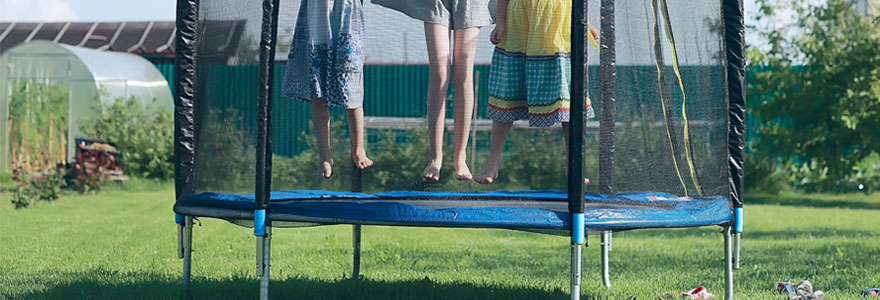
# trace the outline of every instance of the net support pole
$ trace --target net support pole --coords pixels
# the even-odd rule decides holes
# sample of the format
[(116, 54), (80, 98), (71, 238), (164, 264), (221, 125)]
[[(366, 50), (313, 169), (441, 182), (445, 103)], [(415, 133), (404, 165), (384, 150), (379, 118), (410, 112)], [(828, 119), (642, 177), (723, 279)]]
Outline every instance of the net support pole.
[(740, 258), (740, 241), (743, 230), (743, 202), (742, 193), (743, 171), (743, 162), (745, 143), (745, 113), (746, 109), (745, 92), (745, 71), (744, 7), (742, 0), (723, 0), (724, 33), (727, 68), (728, 114), (728, 174), (729, 198), (734, 209), (733, 229), (735, 236), (735, 267), (739, 270)]
[(570, 213), (584, 213), (584, 169), (584, 113), (586, 93), (587, 67), (585, 40), (586, 28), (586, 0), (573, 0), (571, 22), (571, 75), (572, 81), (570, 86), (571, 104), (570, 116), (568, 160), (567, 164), (568, 172), (568, 187), (569, 209)]
[[(361, 247), (361, 240), (362, 226), (355, 223), (352, 227), (353, 262), (351, 279), (355, 279), (359, 278), (360, 269)], [(351, 179), (351, 192), (356, 193), (362, 192), (362, 180), (363, 170), (359, 168), (354, 164), (352, 164)]]
[(358, 279), (359, 277), (360, 268), (361, 246), (361, 225), (352, 225), (353, 232), (352, 236), (353, 248), (353, 267), (352, 272), (351, 279)]
[(582, 272), (582, 249), (586, 239), (584, 229), (585, 221), (585, 217), (583, 213), (574, 213), (572, 221), (573, 227), (571, 241), (571, 251), (570, 274), (570, 282), (571, 300), (580, 300), (580, 287)]
[(257, 270), (260, 277), (260, 299), (268, 299), (270, 266), (271, 224), (268, 214), (271, 186), (272, 164), (272, 132), (271, 128), (272, 98), (275, 48), (277, 35), (277, 28), (279, 4), (280, 0), (263, 0), (262, 13), (261, 33), (259, 47), (257, 114), (257, 140), (254, 223), (254, 233), (257, 238)]
[[(193, 182), (195, 177), (195, 148), (196, 141), (195, 132), (196, 66), (199, 35), (198, 30), (199, 0), (177, 0), (175, 45), (173, 89), (174, 93), (174, 158), (175, 190), (176, 200), (188, 195), (194, 194)], [(176, 215), (174, 220), (179, 224), (183, 223), (182, 216)]]
[(257, 255), (258, 261), (257, 268), (257, 272), (259, 276), (259, 299), (264, 300), (269, 299), (270, 260), (271, 238), (271, 229), (270, 227), (264, 236), (257, 238)]
[(186, 216), (184, 222), (182, 238), (182, 244), (181, 251), (183, 262), (183, 290), (184, 294), (189, 295), (191, 290), (191, 276), (192, 254), (192, 237), (193, 217), (189, 216)]
[[(616, 138), (616, 130), (615, 126), (616, 118), (616, 81), (615, 12), (615, 0), (602, 0), (600, 10), (600, 91), (600, 118), (599, 189), (601, 193), (609, 195), (614, 193), (614, 157)], [(608, 231), (601, 234), (601, 250), (602, 274), (603, 285), (607, 288), (611, 288), (608, 251), (610, 251), (612, 234)]]
[(271, 185), (272, 163), (272, 133), (271, 122), (272, 100), (272, 90), (275, 48), (277, 33), (277, 21), (279, 0), (263, 0), (263, 9), (258, 72), (257, 123), (257, 141), (255, 191), (254, 235), (259, 236), (265, 236), (265, 226), (257, 225), (268, 225), (266, 211), (269, 205)]
[(581, 266), (582, 248), (585, 241), (584, 228), (584, 155), (584, 137), (586, 86), (587, 75), (586, 42), (586, 12), (587, 4), (585, 0), (572, 0), (571, 23), (571, 76), (572, 80), (570, 86), (571, 106), (570, 115), (568, 160), (567, 164), (568, 172), (568, 188), (569, 210), (572, 216), (570, 277), (570, 284), (571, 299), (576, 300), (580, 299)]
[(731, 227), (725, 227), (723, 232), (724, 236), (725, 258), (725, 300), (733, 300), (733, 255), (731, 237)]
[(738, 270), (740, 269), (740, 265), (741, 239), (741, 233), (735, 233), (734, 236), (734, 269)]
[(175, 214), (175, 222), (177, 225), (177, 254), (179, 259), (184, 259), (184, 239), (185, 221), (185, 217), (179, 214)]
[(615, 126), (616, 118), (616, 70), (615, 37), (615, 0), (602, 0), (600, 10), (601, 19), (600, 48), (600, 133), (599, 174), (600, 194), (614, 194), (614, 166), (615, 140), (616, 130)]
[[(174, 122), (175, 192), (176, 200), (194, 193), (192, 185), (194, 177), (195, 125), (194, 117), (195, 101), (195, 84), (197, 52), (198, 30), (199, 0), (177, 0), (175, 25), (176, 29), (175, 40), (174, 75)], [(178, 258), (183, 260), (182, 278), (183, 282), (182, 292), (186, 298), (190, 294), (191, 286), (192, 242), (192, 217), (175, 214), (175, 221), (178, 225)]]
[(611, 287), (609, 267), (609, 253), (611, 250), (611, 234), (610, 230), (602, 233), (601, 238), (601, 255), (602, 273), (602, 277), (603, 285), (607, 288)]

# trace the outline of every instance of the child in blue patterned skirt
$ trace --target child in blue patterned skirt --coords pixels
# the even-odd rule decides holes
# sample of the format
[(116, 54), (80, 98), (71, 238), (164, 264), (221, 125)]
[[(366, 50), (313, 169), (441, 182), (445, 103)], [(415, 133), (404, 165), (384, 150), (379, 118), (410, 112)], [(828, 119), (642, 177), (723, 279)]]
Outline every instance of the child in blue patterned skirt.
[(329, 127), (330, 121), (328, 107), (345, 107), (351, 139), (351, 160), (361, 170), (374, 164), (367, 156), (364, 148), (363, 103), (364, 96), (363, 85), (364, 36), (365, 28), (361, 0), (302, 0), (284, 78), (282, 94), (284, 96), (311, 103), (312, 117), (318, 143), (320, 160), (319, 173), (322, 178), (329, 178), (332, 174), (333, 161), (330, 149)]

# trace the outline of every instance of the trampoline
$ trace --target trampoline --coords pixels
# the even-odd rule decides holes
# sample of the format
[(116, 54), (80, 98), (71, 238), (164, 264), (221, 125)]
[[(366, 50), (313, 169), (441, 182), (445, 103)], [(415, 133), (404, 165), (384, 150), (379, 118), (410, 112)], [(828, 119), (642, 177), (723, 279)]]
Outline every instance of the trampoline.
[[(617, 1), (613, 0), (572, 0), (571, 51), (571, 79), (570, 99), (571, 107), (582, 107), (591, 98), (599, 118), (587, 121), (584, 114), (571, 113), (568, 135), (573, 137), (567, 144), (547, 143), (537, 130), (515, 127), (524, 138), (511, 143), (505, 154), (521, 148), (546, 152), (550, 157), (567, 150), (571, 158), (559, 163), (569, 171), (559, 179), (517, 183), (528, 190), (483, 190), (470, 184), (398, 184), (370, 179), (401, 165), (374, 166), (363, 171), (352, 167), (350, 175), (337, 169), (334, 176), (346, 178), (344, 190), (325, 182), (309, 183), (305, 174), (294, 174), (290, 183), (277, 180), (280, 171), (310, 152), (292, 153), (288, 146), (309, 143), (298, 137), (297, 112), (309, 108), (279, 96), (284, 55), (275, 51), (287, 45), (300, 0), (265, 0), (261, 3), (195, 0), (178, 0), (174, 87), (175, 95), (175, 221), (178, 225), (178, 255), (183, 261), (184, 289), (189, 292), (194, 218), (215, 218), (252, 229), (257, 237), (256, 258), (261, 300), (269, 297), (271, 229), (335, 225), (353, 225), (353, 279), (360, 275), (361, 226), (391, 226), (507, 229), (571, 237), (570, 287), (572, 300), (580, 297), (581, 257), (587, 234), (600, 236), (603, 285), (610, 287), (608, 256), (613, 232), (651, 228), (720, 226), (725, 239), (725, 299), (733, 299), (733, 269), (738, 268), (740, 234), (742, 230), (742, 157), (744, 146), (744, 111), (743, 8), (741, 0), (686, 1), (678, 0)], [(367, 56), (366, 78), (381, 77), (379, 85), (367, 84), (367, 116), (371, 115), (370, 96), (384, 91), (413, 88), (405, 76), (382, 77), (385, 69), (419, 65), (417, 60), (388, 64), (399, 55), (382, 56)], [(375, 134), (397, 134), (410, 129), (420, 116), (413, 117), (404, 112), (381, 111), (374, 118), (386, 118)], [(364, 4), (369, 19), (388, 23), (366, 28), (375, 32), (398, 21), (401, 29), (412, 25), (375, 5)], [(591, 20), (601, 32), (598, 56), (585, 39), (586, 20)], [(367, 41), (367, 50), (395, 41), (394, 31)], [(396, 137), (379, 151), (389, 151), (413, 140)], [(470, 156), (477, 156), (480, 134), (474, 128)], [(227, 33), (233, 30), (243, 32), (241, 40), (232, 40)], [(592, 178), (595, 184), (583, 185), (584, 177)], [(492, 52), (479, 47), (477, 56)], [(477, 88), (486, 84), (476, 76)]]

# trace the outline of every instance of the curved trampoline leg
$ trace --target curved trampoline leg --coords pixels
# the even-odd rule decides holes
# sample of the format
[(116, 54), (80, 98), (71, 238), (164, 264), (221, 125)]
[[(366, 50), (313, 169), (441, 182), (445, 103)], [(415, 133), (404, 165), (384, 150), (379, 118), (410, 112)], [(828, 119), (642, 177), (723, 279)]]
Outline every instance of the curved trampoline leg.
[(609, 272), (609, 253), (611, 250), (611, 237), (612, 233), (609, 231), (602, 233), (601, 238), (601, 253), (602, 275), (603, 285), (607, 288), (611, 287)]
[(267, 226), (265, 236), (257, 238), (257, 270), (260, 277), (260, 294), (259, 299), (264, 300), (269, 299), (269, 276), (270, 262), (271, 228)]
[(351, 279), (359, 279), (360, 263), (361, 234), (361, 225), (353, 225), (353, 233), (352, 237), (353, 241), (353, 267)]
[(733, 258), (731, 238), (731, 227), (728, 226), (724, 228), (725, 257), (725, 300), (733, 300)]
[(191, 275), (192, 253), (192, 237), (193, 217), (189, 216), (186, 216), (183, 226), (181, 245), (179, 256), (183, 259), (183, 291), (186, 296), (190, 295), (191, 287)]

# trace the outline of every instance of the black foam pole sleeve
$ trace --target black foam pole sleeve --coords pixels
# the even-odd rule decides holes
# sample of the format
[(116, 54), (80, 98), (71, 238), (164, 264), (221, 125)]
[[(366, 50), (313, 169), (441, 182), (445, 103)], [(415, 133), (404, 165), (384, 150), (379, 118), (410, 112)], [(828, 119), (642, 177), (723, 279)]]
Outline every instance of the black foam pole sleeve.
[(729, 197), (734, 207), (743, 207), (742, 193), (743, 175), (743, 160), (745, 144), (745, 114), (746, 108), (744, 84), (745, 80), (745, 68), (744, 15), (743, 4), (742, 0), (723, 0), (724, 35), (726, 48), (727, 68), (728, 103), (729, 109), (728, 116), (729, 128), (728, 133)]
[(599, 187), (600, 193), (609, 194), (614, 194), (614, 172), (616, 132), (615, 124), (616, 120), (616, 59), (615, 50), (615, 0), (602, 0), (600, 11), (601, 16), (600, 53), (600, 103), (601, 107), (600, 120)]
[(271, 121), (274, 64), (275, 48), (277, 35), (279, 0), (263, 0), (263, 11), (260, 46), (257, 110), (257, 152), (255, 190), (255, 209), (264, 209), (268, 207), (271, 188), (272, 160), (272, 119)]
[(568, 187), (569, 211), (573, 213), (582, 213), (584, 209), (584, 168), (584, 113), (586, 93), (587, 68), (586, 45), (586, 24), (587, 18), (586, 11), (587, 7), (586, 0), (573, 0), (572, 4), (571, 21), (571, 76), (570, 93), (571, 97), (570, 108), (570, 115), (568, 161)]
[(174, 153), (175, 185), (176, 199), (193, 194), (194, 168), (196, 141), (194, 115), (195, 105), (196, 61), (196, 54), (198, 31), (198, 16), (199, 0), (177, 0), (174, 70)]

